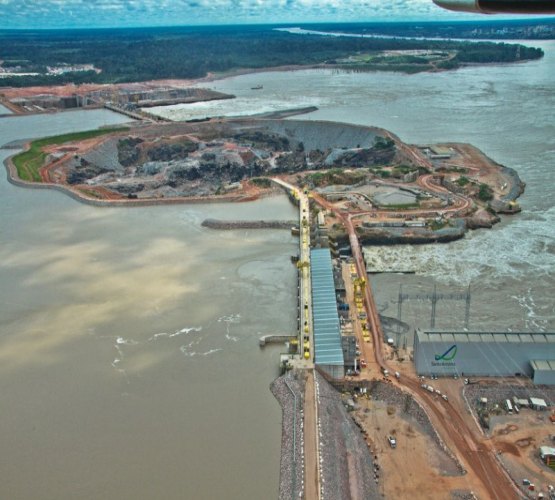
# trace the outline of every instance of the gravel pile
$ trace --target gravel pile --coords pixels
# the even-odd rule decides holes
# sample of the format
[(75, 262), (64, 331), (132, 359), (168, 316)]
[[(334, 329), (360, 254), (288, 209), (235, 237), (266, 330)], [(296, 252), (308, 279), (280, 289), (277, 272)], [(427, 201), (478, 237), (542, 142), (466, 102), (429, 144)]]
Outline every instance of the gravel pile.
[(117, 143), (119, 139), (110, 139), (105, 141), (91, 150), (86, 152), (82, 156), (85, 160), (94, 165), (108, 169), (119, 173), (123, 173), (124, 169), (122, 165), (119, 163), (118, 154)]
[(310, 121), (282, 120), (267, 120), (264, 124), (264, 128), (276, 133), (287, 137), (295, 141), (303, 142), (305, 151), (316, 150), (326, 151), (329, 148), (368, 148), (373, 146), (377, 136), (383, 134), (383, 130), (371, 127), (366, 127), (354, 125), (349, 125), (327, 122)]
[(370, 392), (372, 399), (380, 401), (398, 408), (402, 416), (406, 416), (417, 422), (420, 427), (421, 431), (428, 435), (438, 446), (444, 457), (441, 462), (444, 473), (455, 474), (462, 474), (464, 470), (462, 466), (446, 446), (437, 433), (424, 410), (413, 398), (410, 394), (406, 393), (389, 383), (377, 381), (370, 386)]
[[(290, 371), (285, 375), (278, 378), (271, 385), (270, 389), (282, 407), (282, 428), (279, 500), (302, 498), (304, 494), (304, 465), (303, 432), (303, 408), (304, 380), (302, 372)], [(295, 396), (296, 398), (296, 410), (295, 407)]]
[(471, 492), (464, 490), (455, 490), (451, 492), (451, 499), (454, 500), (477, 500), (477, 498), (475, 494)]
[(320, 375), (316, 373), (316, 387), (319, 410), (318, 420), (320, 449), (320, 467), (322, 494), (322, 500), (335, 500), (357, 498), (371, 500), (381, 498), (378, 488), (378, 481), (375, 477), (375, 470), (371, 455), (360, 429), (356, 425), (345, 409), (340, 396)]

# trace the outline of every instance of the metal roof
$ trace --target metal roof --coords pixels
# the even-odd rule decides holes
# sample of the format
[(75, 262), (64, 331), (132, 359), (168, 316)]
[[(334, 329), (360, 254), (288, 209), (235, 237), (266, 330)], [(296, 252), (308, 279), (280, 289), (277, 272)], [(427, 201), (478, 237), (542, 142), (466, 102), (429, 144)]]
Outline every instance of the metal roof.
[(311, 249), (311, 276), (314, 343), (315, 363), (322, 365), (344, 365), (340, 326), (337, 308), (331, 256), (329, 249)]
[(492, 332), (470, 332), (448, 331), (441, 331), (435, 330), (425, 331), (418, 329), (416, 334), (420, 343), (436, 342), (485, 342), (508, 343), (542, 343), (555, 344), (555, 333)]
[(555, 371), (555, 360), (531, 360), (530, 363), (534, 371)]
[(532, 406), (545, 407), (547, 407), (547, 405), (544, 399), (538, 398), (530, 397), (530, 402)]

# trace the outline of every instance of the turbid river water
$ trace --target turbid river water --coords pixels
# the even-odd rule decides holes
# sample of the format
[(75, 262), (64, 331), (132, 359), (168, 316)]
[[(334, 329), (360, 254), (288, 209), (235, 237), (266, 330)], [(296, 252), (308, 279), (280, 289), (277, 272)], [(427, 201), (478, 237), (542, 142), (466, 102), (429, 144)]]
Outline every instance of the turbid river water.
[[(291, 331), (295, 325), (295, 275), (289, 256), (296, 251), (295, 240), (287, 231), (244, 231), (218, 232), (200, 227), (203, 218), (295, 218), (297, 212), (284, 195), (250, 204), (177, 206), (121, 209), (93, 208), (76, 202), (60, 193), (17, 188), (0, 180), (0, 395), (1, 499), (153, 499), (274, 498), (278, 492), (281, 411), (267, 387), (277, 374), (279, 347), (259, 350), (258, 336)], [(1, 120), (0, 142), (121, 122), (122, 117), (107, 112), (78, 112)], [(2, 160), (10, 152), (1, 150)]]
[[(288, 256), (295, 251), (295, 240), (285, 231), (248, 231), (216, 232), (199, 226), (204, 217), (252, 218), (293, 218), (296, 212), (283, 196), (249, 204), (103, 209), (84, 206), (59, 193), (15, 188), (2, 179), (0, 183), (0, 395), (1, 498), (17, 499), (183, 499), (255, 499), (276, 497), (279, 471), (280, 410), (267, 388), (276, 373), (278, 348), (260, 351), (256, 342), (259, 335), (291, 331), (295, 324), (295, 275)], [(461, 141), (474, 143), (494, 159), (516, 169), (527, 183), (522, 215), (505, 219), (494, 230), (471, 233), (470, 237), (454, 244), (413, 248), (371, 249), (376, 252), (396, 253), (403, 268), (412, 267), (419, 273), (413, 276), (383, 275), (374, 280), (379, 306), (387, 315), (396, 316), (399, 283), (407, 290), (429, 290), (434, 283), (453, 291), (471, 284), (473, 292), (471, 328), (553, 330), (555, 188), (553, 164), (555, 153), (555, 42), (545, 42), (546, 58), (526, 64), (471, 68), (438, 74), (345, 73), (324, 71), (252, 74), (207, 84), (251, 103), (255, 111), (314, 104), (321, 109), (303, 118), (341, 121), (385, 127), (409, 142)], [(0, 120), (0, 144), (18, 139), (118, 123), (123, 118), (101, 110)], [(438, 327), (460, 326), (463, 307), (438, 306)], [(415, 303), (405, 308), (405, 319), (425, 326), (430, 309)]]

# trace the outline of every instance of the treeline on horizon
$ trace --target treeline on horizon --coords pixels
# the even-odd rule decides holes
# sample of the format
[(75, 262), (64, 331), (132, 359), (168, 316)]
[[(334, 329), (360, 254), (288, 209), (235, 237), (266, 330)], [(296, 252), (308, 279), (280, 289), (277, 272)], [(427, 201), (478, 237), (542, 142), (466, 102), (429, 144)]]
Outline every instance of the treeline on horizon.
[(481, 42), (439, 41), (372, 38), (333, 37), (312, 35), (297, 35), (274, 30), (268, 27), (207, 27), (197, 28), (134, 29), (0, 32), (0, 60), (4, 60), (4, 67), (20, 65), (27, 72), (46, 72), (46, 66), (85, 64), (92, 63), (103, 72), (76, 72), (53, 76), (45, 75), (0, 78), (0, 85), (17, 87), (71, 83), (117, 83), (172, 78), (200, 78), (211, 72), (223, 72), (241, 68), (261, 68), (291, 65), (307, 65), (331, 62), (358, 52), (368, 53), (386, 50), (428, 49), (458, 52), (445, 69), (457, 68), (461, 63), (509, 62), (543, 57), (543, 50), (514, 44)]

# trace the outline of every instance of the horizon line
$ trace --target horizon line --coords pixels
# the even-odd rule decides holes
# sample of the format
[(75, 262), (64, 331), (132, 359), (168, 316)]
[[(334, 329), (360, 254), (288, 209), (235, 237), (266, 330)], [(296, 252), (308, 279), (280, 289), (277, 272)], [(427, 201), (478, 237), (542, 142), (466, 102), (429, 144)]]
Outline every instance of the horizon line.
[(412, 23), (416, 22), (424, 24), (466, 24), (470, 23), (481, 24), (489, 24), (519, 22), (526, 22), (533, 23), (542, 22), (555, 23), (555, 16), (522, 16), (524, 17), (498, 18), (475, 18), (467, 20), (457, 19), (452, 20), (440, 19), (433, 20), (416, 18), (401, 20), (347, 21), (317, 21), (295, 22), (286, 22), (270, 23), (266, 22), (254, 23), (236, 23), (232, 24), (224, 23), (209, 24), (165, 25), (102, 26), (50, 27), (26, 27), (6, 28), (0, 27), (0, 32), (43, 31), (81, 31), (104, 30), (131, 29), (199, 28), (222, 27), (255, 27), (269, 26), (276, 27), (280, 26), (287, 27), (293, 27), (307, 25), (365, 25), (374, 24), (381, 25), (404, 24)]

